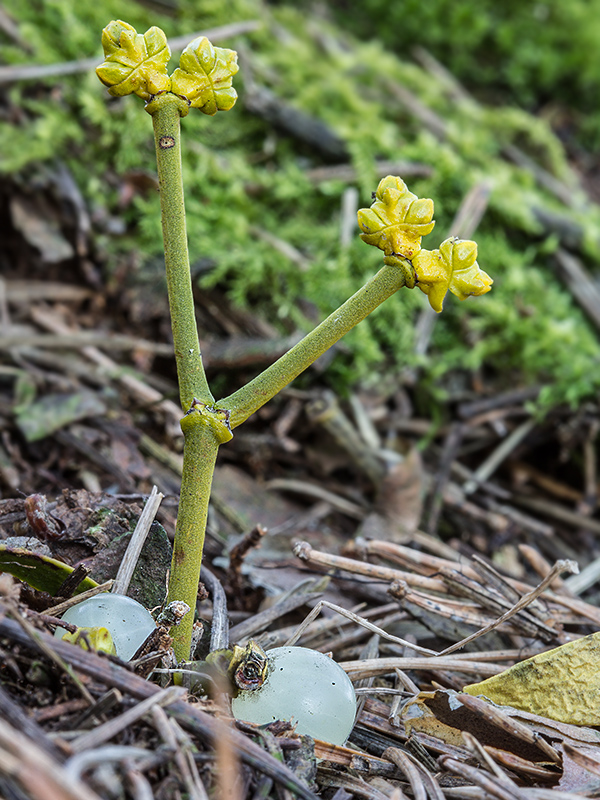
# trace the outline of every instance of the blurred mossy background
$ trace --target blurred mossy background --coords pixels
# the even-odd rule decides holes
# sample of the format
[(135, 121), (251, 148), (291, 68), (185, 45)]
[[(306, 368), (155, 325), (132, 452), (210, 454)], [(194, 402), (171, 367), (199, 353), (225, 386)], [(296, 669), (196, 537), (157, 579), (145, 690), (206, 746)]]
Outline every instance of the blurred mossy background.
[[(600, 0), (561, 2), (466, 0), (330, 2), (261, 2), (257, 0), (164, 0), (75, 3), (70, 0), (7, 0), (2, 7), (15, 26), (2, 25), (0, 55), (3, 65), (48, 65), (96, 56), (101, 61), (100, 33), (111, 19), (124, 19), (141, 31), (158, 24), (170, 38), (236, 22), (256, 21), (256, 29), (214, 43), (239, 50), (241, 70), (234, 82), (241, 99), (232, 111), (209, 118), (193, 112), (183, 121), (183, 152), (191, 258), (195, 279), (207, 287), (221, 286), (235, 303), (253, 310), (283, 332), (307, 329), (342, 302), (379, 268), (381, 254), (359, 241), (356, 228), (350, 242), (341, 236), (343, 200), (355, 186), (361, 206), (368, 206), (380, 176), (378, 163), (392, 161), (413, 164), (414, 174), (402, 174), (412, 192), (435, 200), (436, 229), (422, 244), (431, 250), (443, 240), (465, 197), (477, 186), (489, 192), (489, 204), (473, 237), (479, 244), (479, 264), (495, 279), (492, 293), (463, 303), (449, 297), (424, 355), (416, 339), (427, 301), (421, 293), (402, 290), (348, 336), (326, 374), (338, 391), (359, 383), (374, 384), (419, 366), (425, 394), (435, 398), (450, 390), (452, 375), (477, 373), (495, 391), (540, 383), (542, 408), (566, 401), (576, 406), (600, 388), (598, 334), (554, 272), (554, 251), (569, 244), (593, 276), (600, 260), (600, 211), (593, 201), (600, 128), (597, 106), (600, 48)], [(158, 195), (140, 177), (155, 170), (151, 121), (137, 97), (110, 98), (91, 69), (77, 73), (2, 84), (0, 165), (3, 178), (29, 187), (60, 163), (69, 169), (91, 212), (97, 257), (106, 280), (123, 272), (123, 263), (142, 280), (156, 274), (162, 251)], [(338, 150), (310, 144), (258, 112), (251, 99), (266, 88), (288, 109), (298, 110), (326, 124)], [(430, 52), (460, 83), (428, 68), (417, 47)], [(316, 170), (346, 163), (352, 174), (324, 177)], [(508, 156), (515, 148), (531, 160), (538, 174)], [(423, 109), (432, 111), (443, 125), (428, 124)], [(539, 179), (540, 171), (556, 180), (557, 191)], [(123, 185), (135, 188), (123, 202)]]

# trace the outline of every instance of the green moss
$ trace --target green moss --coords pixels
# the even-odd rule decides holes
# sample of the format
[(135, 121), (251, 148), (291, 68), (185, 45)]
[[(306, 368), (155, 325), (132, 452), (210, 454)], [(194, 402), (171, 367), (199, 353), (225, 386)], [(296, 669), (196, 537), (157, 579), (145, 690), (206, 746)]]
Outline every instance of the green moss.
[[(170, 37), (237, 20), (258, 19), (263, 25), (256, 32), (218, 44), (241, 48), (240, 99), (233, 111), (210, 119), (194, 113), (182, 120), (184, 172), (191, 263), (214, 266), (201, 276), (204, 287), (225, 286), (236, 304), (249, 306), (284, 331), (297, 327), (306, 331), (360, 287), (381, 266), (378, 254), (356, 239), (343, 253), (339, 241), (342, 194), (349, 184), (340, 180), (312, 183), (306, 170), (325, 165), (318, 152), (280, 133), (246, 110), (244, 102), (244, 69), (284, 101), (326, 122), (346, 143), (362, 205), (366, 207), (377, 184), (376, 159), (413, 160), (432, 169), (429, 177), (406, 177), (411, 191), (435, 200), (437, 226), (426, 242), (429, 249), (441, 243), (464, 196), (483, 179), (493, 182), (489, 208), (477, 234), (480, 264), (496, 281), (491, 293), (474, 301), (447, 300), (425, 362), (418, 360), (432, 386), (447, 370), (487, 368), (500, 384), (546, 383), (545, 402), (578, 401), (600, 388), (597, 366), (600, 351), (589, 325), (552, 273), (549, 246), (533, 210), (539, 206), (556, 211), (582, 226), (582, 248), (591, 268), (598, 260), (600, 213), (595, 205), (580, 211), (565, 208), (524, 170), (502, 159), (502, 147), (516, 144), (561, 181), (572, 182), (567, 158), (547, 123), (516, 108), (493, 108), (455, 101), (445, 85), (405, 57), (409, 43), (426, 37), (431, 49), (458, 69), (473, 69), (473, 53), (489, 46), (493, 23), (501, 40), (493, 46), (512, 54), (507, 81), (520, 87), (535, 70), (544, 86), (553, 77), (561, 87), (554, 63), (533, 64), (530, 44), (517, 25), (531, 31), (535, 18), (533, 5), (510, 2), (507, 7), (486, 1), (476, 15), (472, 3), (393, 4), (370, 1), (360, 5), (387, 15), (369, 23), (374, 34), (398, 37), (398, 55), (363, 36), (358, 42), (292, 4), (270, 8), (255, 0), (232, 0), (228, 3), (184, 0), (176, 17), (164, 17), (138, 5), (127, 9), (127, 20), (141, 31), (157, 23)], [(8, 97), (22, 111), (18, 124), (0, 123), (2, 172), (28, 172), (38, 163), (62, 159), (72, 171), (90, 206), (126, 218), (127, 236), (100, 240), (107, 253), (107, 273), (134, 248), (150, 266), (163, 256), (158, 195), (152, 192), (137, 196), (125, 212), (119, 207), (118, 186), (130, 170), (154, 170), (152, 127), (137, 98), (111, 99), (91, 73), (14, 86)], [(12, 0), (6, 5), (34, 50), (30, 57), (13, 43), (0, 45), (4, 63), (51, 63), (100, 53), (99, 36), (107, 21), (124, 15), (121, 1), (78, 5), (66, 0), (22, 4)], [(326, 376), (341, 391), (355, 382), (379, 382), (381, 375), (414, 364), (414, 325), (427, 301), (420, 293), (401, 291), (346, 337)], [(394, 95), (393, 84), (404, 85), (446, 122), (447, 138), (441, 142), (409, 114)], [(561, 20), (564, 31), (539, 30), (545, 41), (562, 42), (581, 15), (581, 3), (560, 5), (547, 2), (551, 20)], [(294, 246), (308, 260), (303, 270), (255, 232), (258, 227)], [(589, 73), (580, 64), (582, 55), (564, 51), (566, 72), (577, 70), (579, 92)], [(493, 79), (485, 58), (473, 81)]]

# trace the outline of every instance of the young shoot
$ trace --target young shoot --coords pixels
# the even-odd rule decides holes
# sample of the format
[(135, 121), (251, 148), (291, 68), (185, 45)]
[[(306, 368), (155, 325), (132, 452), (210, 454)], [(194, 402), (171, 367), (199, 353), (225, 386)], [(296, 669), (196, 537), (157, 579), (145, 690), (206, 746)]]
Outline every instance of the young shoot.
[[(183, 601), (195, 610), (212, 478), (219, 446), (232, 438), (233, 430), (278, 393), (366, 316), (402, 287), (420, 287), (435, 310), (441, 312), (443, 299), (448, 289), (462, 299), (489, 291), (492, 281), (477, 265), (477, 244), (450, 238), (432, 252), (421, 249), (421, 238), (433, 229), (433, 200), (414, 196), (399, 177), (388, 176), (379, 183), (372, 206), (357, 213), (362, 239), (384, 251), (383, 266), (376, 275), (286, 354), (246, 385), (229, 396), (216, 401), (210, 390), (203, 366), (195, 318), (187, 241), (181, 161), (180, 122), (193, 108), (210, 115), (233, 108), (237, 96), (231, 82), (238, 69), (236, 52), (212, 46), (206, 37), (195, 38), (183, 51), (177, 68), (169, 75), (166, 68), (171, 55), (164, 32), (154, 26), (142, 35), (126, 22), (112, 21), (102, 32), (105, 61), (96, 69), (99, 78), (113, 96), (134, 94), (145, 101), (145, 110), (152, 116), (158, 173), (167, 283), (181, 404), (184, 456), (182, 483), (167, 601)], [(179, 661), (190, 660), (193, 619), (193, 610), (173, 631), (175, 655)]]

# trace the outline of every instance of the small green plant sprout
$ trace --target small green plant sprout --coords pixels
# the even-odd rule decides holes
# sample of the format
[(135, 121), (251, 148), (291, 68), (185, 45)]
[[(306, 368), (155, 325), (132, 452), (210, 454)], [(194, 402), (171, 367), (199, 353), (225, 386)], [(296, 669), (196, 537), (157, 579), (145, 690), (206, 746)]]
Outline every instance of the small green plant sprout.
[[(214, 47), (204, 36), (195, 40), (184, 50), (177, 69), (169, 76), (166, 69), (170, 54), (165, 34), (155, 26), (142, 35), (124, 21), (112, 21), (104, 30), (102, 38), (106, 59), (96, 72), (113, 96), (135, 94), (145, 100), (147, 112), (152, 116), (158, 172), (167, 284), (181, 404), (184, 441), (183, 475), (167, 601), (182, 601), (195, 609), (211, 485), (219, 446), (232, 438), (233, 430), (278, 393), (366, 316), (402, 287), (418, 286), (428, 295), (431, 305), (439, 312), (447, 289), (461, 297), (488, 292), (492, 280), (476, 265), (477, 244), (450, 239), (431, 253), (421, 250), (421, 237), (433, 230), (433, 201), (412, 195), (400, 178), (388, 176), (380, 182), (372, 208), (357, 213), (363, 240), (384, 250), (383, 267), (355, 294), (283, 356), (244, 387), (216, 402), (210, 390), (203, 366), (195, 318), (186, 230), (180, 142), (180, 121), (193, 107), (209, 115), (232, 108), (237, 97), (231, 81), (238, 69), (235, 51)], [(175, 655), (179, 661), (190, 660), (193, 614), (188, 614), (173, 631)]]

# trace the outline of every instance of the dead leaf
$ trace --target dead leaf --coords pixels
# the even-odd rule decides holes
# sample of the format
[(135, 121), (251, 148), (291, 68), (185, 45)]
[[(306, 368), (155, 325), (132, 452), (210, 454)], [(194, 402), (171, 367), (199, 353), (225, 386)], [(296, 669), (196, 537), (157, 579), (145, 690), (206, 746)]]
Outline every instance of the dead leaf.
[(42, 208), (23, 197), (15, 196), (10, 199), (10, 207), (13, 224), (21, 233), (28, 243), (39, 251), (45, 263), (57, 263), (72, 258), (75, 254), (72, 246), (63, 236), (57, 221), (46, 214), (46, 209)]
[(417, 530), (422, 516), (423, 496), (423, 471), (421, 459), (418, 450), (413, 447), (403, 461), (393, 466), (381, 483), (374, 510), (362, 523), (356, 535), (369, 539), (381, 539), (394, 542), (404, 542), (408, 536)]
[(552, 744), (567, 742), (572, 745), (600, 745), (600, 732), (589, 728), (570, 725), (511, 708), (497, 708), (492, 704), (481, 699), (442, 689), (432, 692), (422, 692), (405, 706), (401, 718), (408, 736), (421, 732), (436, 737), (453, 746), (464, 746), (462, 732), (471, 733), (482, 745), (512, 753), (532, 763), (551, 766), (561, 760)]
[(600, 748), (580, 745), (574, 746), (565, 742), (560, 748), (563, 754), (563, 774), (558, 785), (562, 791), (584, 794), (588, 796), (597, 796), (600, 785)]
[(28, 442), (36, 441), (45, 437), (73, 422), (87, 417), (104, 415), (107, 407), (96, 393), (86, 390), (77, 392), (48, 394), (39, 400), (26, 406), (19, 407), (16, 412), (17, 424)]
[(569, 724), (592, 726), (600, 725), (600, 673), (598, 666), (600, 655), (600, 633), (595, 633), (533, 657), (517, 664), (501, 673), (476, 684), (466, 686), (463, 691), (470, 695), (482, 695), (499, 705), (508, 706)]

